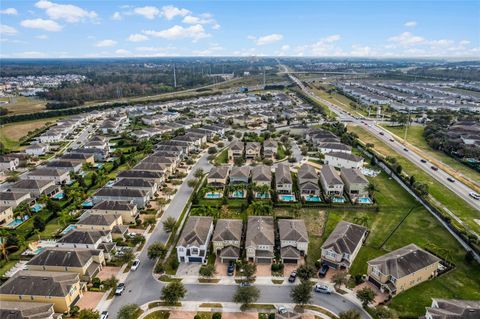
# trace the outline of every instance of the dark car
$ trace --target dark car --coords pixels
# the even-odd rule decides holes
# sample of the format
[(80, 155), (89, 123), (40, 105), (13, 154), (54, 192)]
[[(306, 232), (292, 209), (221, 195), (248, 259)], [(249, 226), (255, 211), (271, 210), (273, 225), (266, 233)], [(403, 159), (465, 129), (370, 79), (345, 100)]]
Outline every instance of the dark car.
[(227, 268), (227, 275), (229, 276), (233, 276), (234, 272), (234, 262), (232, 261), (230, 261)]
[(380, 135), (384, 135), (384, 133), (383, 132), (379, 132)]
[(449, 177), (448, 176), (447, 180), (452, 183), (456, 182), (455, 181), (453, 178)]
[(295, 282), (297, 275), (296, 271), (293, 271), (290, 275), (288, 281), (291, 283)]
[(424, 163), (428, 162), (424, 159), (419, 160), (423, 163)]
[(410, 151), (406, 148), (402, 149), (406, 152)]
[(390, 142), (394, 142), (394, 139), (389, 139)]
[(319, 272), (319, 277), (321, 278), (325, 277), (329, 269), (329, 266), (326, 264), (322, 264), (322, 265)]
[(438, 171), (438, 167), (434, 166), (431, 166), (431, 169), (435, 171)]

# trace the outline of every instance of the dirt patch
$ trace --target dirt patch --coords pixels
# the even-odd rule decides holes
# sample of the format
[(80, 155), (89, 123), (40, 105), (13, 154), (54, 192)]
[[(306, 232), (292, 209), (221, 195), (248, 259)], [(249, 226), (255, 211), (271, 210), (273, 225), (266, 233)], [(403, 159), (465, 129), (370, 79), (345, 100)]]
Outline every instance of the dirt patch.
[(78, 301), (76, 305), (81, 309), (95, 309), (99, 302), (102, 298), (104, 293), (100, 292), (92, 292), (88, 291), (84, 293), (82, 298)]

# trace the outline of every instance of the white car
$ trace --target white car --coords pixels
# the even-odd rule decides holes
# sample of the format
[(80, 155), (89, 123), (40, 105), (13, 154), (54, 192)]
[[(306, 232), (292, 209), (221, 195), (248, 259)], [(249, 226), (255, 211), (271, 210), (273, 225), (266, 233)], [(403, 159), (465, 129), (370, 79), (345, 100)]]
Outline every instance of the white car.
[(287, 313), (287, 308), (284, 306), (279, 306), (278, 308), (278, 312), (279, 314), (283, 314)]
[(476, 200), (480, 200), (480, 194), (474, 192), (470, 192), (469, 195), (471, 197)]
[(330, 287), (324, 284), (321, 284), (319, 283), (315, 285), (314, 290), (314, 291), (318, 293), (331, 294), (332, 290)]
[(133, 262), (132, 267), (131, 265), (131, 270), (133, 271), (137, 270), (138, 266), (139, 268), (140, 261), (139, 259), (135, 259)]

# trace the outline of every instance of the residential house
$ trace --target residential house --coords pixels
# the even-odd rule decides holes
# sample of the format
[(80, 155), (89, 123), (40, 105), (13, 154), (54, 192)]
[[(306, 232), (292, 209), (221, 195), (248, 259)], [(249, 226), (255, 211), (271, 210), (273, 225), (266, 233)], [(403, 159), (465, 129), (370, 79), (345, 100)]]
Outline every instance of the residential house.
[(271, 188), (272, 176), (271, 167), (264, 165), (259, 165), (252, 168), (251, 173), (252, 179), (252, 183), (257, 186), (266, 185)]
[(58, 160), (62, 161), (79, 162), (83, 164), (91, 164), (91, 165), (95, 164), (95, 156), (91, 154), (71, 153), (66, 153), (61, 156)]
[(339, 152), (351, 154), (351, 146), (346, 145), (342, 143), (335, 143), (327, 142), (325, 143), (320, 143), (318, 146), (319, 151), (324, 154), (326, 154), (332, 152)]
[(224, 166), (216, 166), (212, 167), (207, 177), (207, 184), (213, 187), (224, 187), (227, 185), (227, 181), (230, 170), (230, 166), (222, 165)]
[(291, 175), (289, 166), (286, 164), (281, 163), (277, 165), (275, 172), (275, 188), (277, 193), (280, 194), (291, 194), (292, 192), (293, 184), (292, 177)]
[(359, 198), (364, 197), (368, 197), (368, 188), (369, 182), (361, 172), (360, 170), (354, 169), (342, 168), (340, 174), (341, 178), (344, 183), (344, 188), (351, 201), (354, 202)]
[(260, 158), (261, 156), (261, 144), (258, 142), (247, 142), (246, 144), (245, 151), (245, 155), (246, 159), (252, 159)]
[(330, 267), (336, 269), (349, 269), (357, 255), (368, 234), (367, 228), (351, 223), (344, 221), (340, 221), (321, 247), (321, 261)]
[(64, 161), (54, 160), (56, 161), (51, 161), (47, 162), (45, 166), (49, 168), (53, 168), (58, 169), (65, 170), (76, 173), (80, 172), (80, 171), (82, 167), (82, 163), (80, 162), (76, 162), (68, 161), (62, 160)]
[(308, 251), (308, 247), (309, 241), (307, 230), (304, 221), (300, 219), (278, 219), (278, 228), (280, 243), (280, 252), (283, 263), (298, 263), (301, 258), (307, 255)]
[(297, 173), (298, 186), (301, 196), (316, 195), (316, 196), (320, 195), (320, 187), (318, 181), (318, 176), (316, 171), (313, 166), (307, 164), (303, 164), (299, 169)]
[(19, 205), (20, 203), (31, 200), (31, 197), (29, 192), (25, 191), (8, 191), (6, 192), (0, 192), (0, 206), (5, 206), (12, 207), (12, 210), (13, 209)]
[(52, 303), (23, 302), (15, 301), (2, 301), (0, 311), (0, 318), (9, 319), (57, 319), (59, 316), (56, 314)]
[(45, 195), (49, 196), (54, 194), (58, 191), (59, 187), (55, 185), (54, 181), (42, 180), (20, 180), (9, 187), (12, 192), (29, 192), (32, 197), (40, 197), (41, 195)]
[(66, 272), (27, 271), (19, 271), (4, 283), (0, 288), (0, 300), (3, 306), (3, 301), (20, 301), (40, 303), (49, 303), (53, 304), (54, 311), (58, 313), (68, 312), (73, 305), (80, 299), (85, 289), (83, 284), (81, 285), (78, 273)]
[(21, 175), (21, 179), (31, 180), (35, 180), (52, 181), (58, 185), (64, 184), (70, 181), (70, 174), (68, 171), (64, 170), (45, 168), (38, 168)]
[(327, 197), (334, 196), (342, 196), (344, 189), (344, 184), (341, 178), (339, 173), (333, 167), (329, 165), (323, 165), (320, 171), (320, 182), (324, 193)]
[(56, 243), (56, 247), (65, 248), (78, 248), (95, 249), (99, 249), (103, 250), (106, 261), (111, 259), (111, 252), (115, 249), (116, 245), (112, 240), (112, 236), (111, 232), (107, 231), (94, 231), (76, 230), (72, 230), (59, 239)]
[(105, 187), (98, 190), (93, 194), (92, 198), (94, 203), (98, 203), (102, 201), (115, 201), (132, 202), (138, 206), (138, 208), (144, 208), (148, 202), (150, 198), (149, 193), (145, 191), (134, 189), (116, 189)]
[(0, 155), (0, 172), (3, 171), (15, 171), (19, 165), (19, 160), (16, 158), (5, 156)]
[(10, 206), (0, 206), (0, 227), (4, 227), (10, 224), (13, 220), (13, 208)]
[(338, 168), (348, 168), (359, 169), (363, 167), (364, 162), (364, 158), (356, 155), (343, 152), (330, 152), (325, 154), (324, 160), (324, 164), (332, 166)]
[(218, 219), (216, 225), (215, 230), (213, 234), (212, 240), (213, 248), (216, 254), (220, 259), (222, 263), (233, 261), (235, 261), (240, 258), (240, 252), (242, 235), (243, 227), (243, 221), (240, 219)]
[(367, 272), (369, 281), (379, 288), (382, 292), (387, 292), (392, 295), (398, 294), (435, 276), (441, 260), (432, 254), (420, 248), (414, 244), (410, 244), (367, 262), (368, 266)]
[(426, 312), (425, 316), (420, 317), (420, 319), (476, 319), (480, 318), (480, 301), (476, 300), (469, 300), (447, 299), (441, 299), (433, 298), (431, 306), (426, 308)]
[(124, 201), (101, 201), (93, 206), (90, 210), (90, 214), (101, 215), (111, 215), (115, 216), (117, 215), (122, 217), (122, 223), (126, 224), (135, 223), (136, 219), (139, 215), (138, 210), (136, 205), (130, 202)]
[(274, 229), (274, 219), (270, 216), (249, 216), (247, 224), (246, 238), (245, 242), (246, 256), (248, 261), (258, 263), (271, 263), (274, 257), (275, 236)]
[(164, 179), (164, 174), (160, 172), (145, 171), (135, 170), (127, 170), (121, 172), (117, 174), (117, 178), (120, 179), (139, 179), (139, 178), (148, 180), (152, 180), (159, 185), (163, 183)]
[(268, 139), (266, 139), (263, 143), (263, 154), (264, 158), (267, 158), (274, 159), (278, 151), (278, 142), (270, 138)]
[(40, 156), (46, 154), (49, 150), (49, 146), (48, 144), (44, 144), (39, 143), (35, 144), (32, 144), (26, 147), (25, 152), (27, 154), (33, 156)]
[(139, 179), (135, 179), (131, 178), (133, 179), (121, 179), (115, 182), (111, 187), (111, 188), (118, 189), (134, 189), (144, 191), (148, 193), (150, 197), (153, 197), (155, 193), (156, 193), (158, 189), (158, 185), (153, 180)]
[(121, 215), (117, 215), (107, 214), (109, 215), (101, 214), (90, 214), (84, 218), (80, 219), (76, 224), (76, 229), (79, 230), (90, 231), (88, 230), (105, 231), (110, 231), (113, 239), (119, 238), (123, 238), (128, 231), (128, 226), (124, 225), (122, 219)]
[(89, 281), (98, 274), (106, 263), (103, 251), (98, 249), (85, 249), (77, 248), (73, 249), (69, 248), (53, 248), (47, 248), (31, 259), (26, 265), (28, 270), (54, 272), (70, 272), (79, 273), (81, 281)]
[(230, 181), (229, 181), (231, 185), (236, 185), (240, 184), (243, 185), (247, 185), (249, 182), (249, 180), (251, 168), (250, 166), (243, 166), (241, 167), (235, 166), (231, 168), (230, 176), (229, 174)]
[(176, 247), (177, 251), (178, 261), (182, 263), (198, 262), (202, 263), (206, 263), (208, 257), (207, 253), (213, 231), (213, 218), (205, 216), (193, 216), (189, 218), (184, 227)]
[(228, 156), (229, 160), (233, 161), (236, 158), (243, 157), (244, 151), (244, 144), (242, 141), (236, 140), (229, 145), (228, 152)]

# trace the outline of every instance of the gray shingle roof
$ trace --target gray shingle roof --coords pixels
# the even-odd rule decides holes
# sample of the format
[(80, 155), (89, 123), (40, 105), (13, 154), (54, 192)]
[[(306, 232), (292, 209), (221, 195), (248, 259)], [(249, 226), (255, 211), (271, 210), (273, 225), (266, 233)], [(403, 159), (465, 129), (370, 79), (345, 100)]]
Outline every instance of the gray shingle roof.
[(136, 205), (125, 201), (101, 201), (92, 208), (93, 209), (98, 210), (102, 210), (123, 211), (130, 211), (134, 209)]
[(236, 140), (232, 142), (229, 147), (231, 150), (242, 151), (243, 151), (244, 147), (244, 143), (241, 141)]
[(328, 165), (323, 165), (321, 170), (320, 173), (323, 177), (329, 186), (330, 185), (335, 185), (339, 184), (343, 185), (343, 181), (342, 181), (338, 172), (332, 166)]
[(191, 216), (188, 220), (183, 229), (182, 233), (178, 242), (178, 245), (183, 246), (190, 246), (188, 245), (198, 246), (206, 244), (208, 237), (208, 233), (211, 226), (213, 222), (213, 218), (206, 216)]
[(325, 154), (325, 157), (330, 156), (330, 157), (334, 157), (346, 160), (355, 162), (359, 162), (363, 160), (363, 158), (359, 156), (355, 156), (357, 155), (341, 152), (331, 152)]
[(355, 183), (361, 183), (368, 184), (369, 182), (361, 172), (360, 170), (356, 169), (345, 168), (341, 168), (341, 176), (344, 181), (350, 183), (350, 184)]
[(276, 169), (275, 172), (276, 183), (292, 183), (292, 179), (289, 166), (285, 164), (278, 164)]
[(108, 226), (112, 225), (112, 223), (116, 222), (116, 221), (118, 217), (112, 215), (98, 214), (90, 214), (90, 215), (81, 220), (76, 223), (79, 225), (91, 225)]
[(476, 319), (480, 318), (480, 301), (476, 300), (457, 300), (453, 299), (449, 300), (443, 299), (433, 299), (432, 305), (435, 304), (435, 307), (428, 307), (427, 312), (431, 315), (433, 319)]
[(212, 167), (209, 173), (208, 178), (217, 179), (224, 179), (227, 177), (231, 167), (224, 165), (221, 166), (216, 166)]
[(62, 297), (66, 296), (69, 292), (72, 286), (79, 281), (79, 276), (77, 273), (59, 272), (31, 271), (21, 271), (18, 272), (0, 287), (0, 294), (23, 295)]
[(0, 311), (0, 319), (40, 319), (49, 318), (54, 315), (53, 304), (51, 303), (27, 302), (13, 301), (2, 301)]
[(332, 232), (323, 244), (321, 249), (327, 249), (332, 250), (339, 254), (347, 253), (350, 254), (354, 251), (365, 234), (368, 230), (364, 227), (358, 225), (344, 221), (340, 221)]
[(275, 241), (274, 230), (274, 222), (273, 217), (269, 216), (250, 216), (248, 218), (246, 238), (245, 245), (246, 247), (250, 246), (267, 245), (274, 245)]
[(249, 166), (245, 166), (237, 167), (239, 166), (234, 166), (231, 171), (230, 174), (230, 178), (248, 178), (250, 175), (251, 167)]
[(252, 172), (251, 173), (253, 182), (265, 181), (270, 182), (272, 179), (271, 167), (264, 165), (260, 165), (252, 168)]
[(53, 266), (76, 267), (82, 267), (86, 265), (90, 260), (93, 256), (99, 255), (101, 251), (94, 249), (76, 249), (54, 248), (47, 248), (28, 262), (27, 266), (31, 265), (46, 266)]
[(308, 242), (308, 235), (304, 220), (299, 219), (278, 219), (278, 225), (280, 240), (292, 241), (301, 242)]
[(61, 238), (56, 242), (61, 243), (84, 244), (95, 244), (101, 237), (105, 235), (105, 232), (101, 231), (89, 231), (73, 230), (68, 233)]
[(242, 236), (243, 222), (239, 219), (219, 219), (217, 221), (212, 241), (240, 241)]

